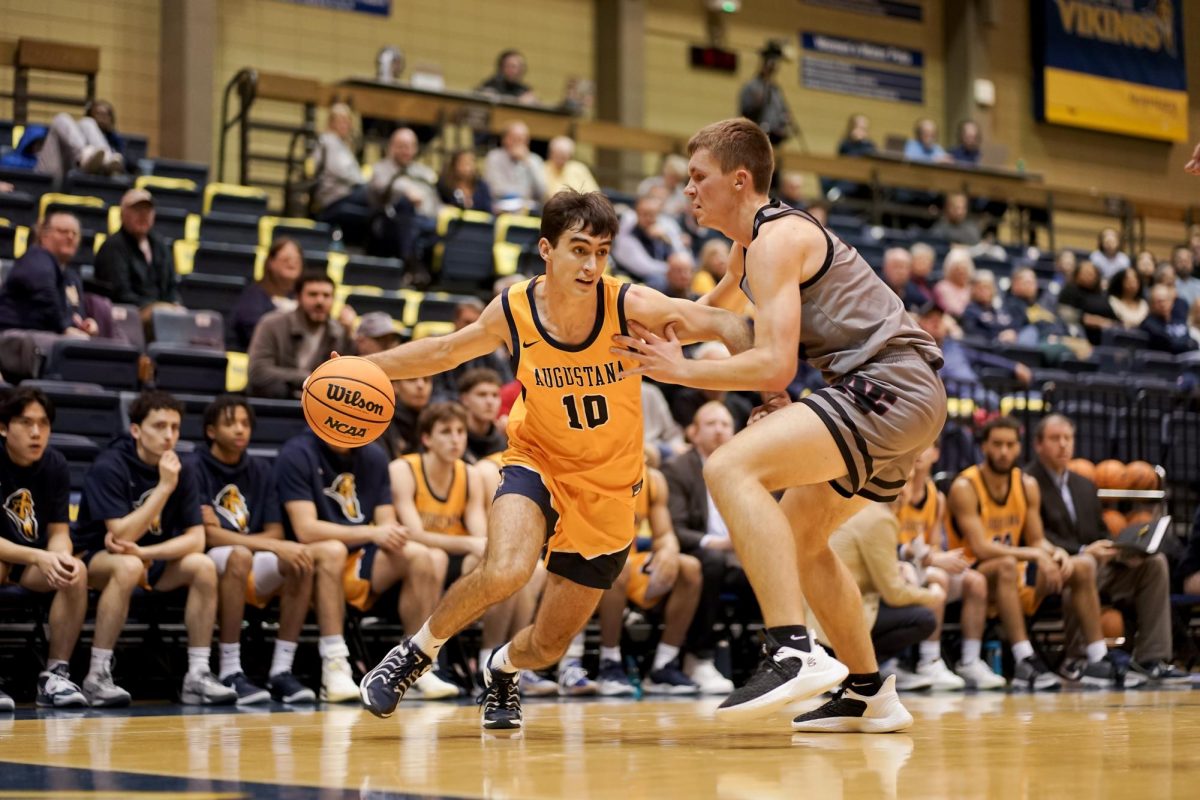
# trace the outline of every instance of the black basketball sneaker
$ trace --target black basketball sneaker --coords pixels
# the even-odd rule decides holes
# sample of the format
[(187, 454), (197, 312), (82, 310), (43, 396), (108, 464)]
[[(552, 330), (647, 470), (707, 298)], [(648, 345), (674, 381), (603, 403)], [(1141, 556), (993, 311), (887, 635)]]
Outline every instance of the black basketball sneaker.
[(411, 638), (406, 638), (389, 652), (381, 662), (364, 676), (359, 686), (360, 696), (365, 707), (377, 717), (385, 718), (391, 715), (407, 690), (426, 672), (432, 667), (433, 662), (428, 656), (412, 643)]
[(491, 658), (483, 672), (485, 690), (477, 701), (482, 709), (482, 727), (487, 730), (504, 730), (521, 729), (523, 721), (519, 689), (520, 671), (511, 673), (492, 669)]
[(845, 686), (834, 693), (833, 698), (818, 708), (795, 717), (792, 724), (793, 730), (803, 732), (836, 732), (881, 733), (899, 731), (911, 726), (913, 718), (900, 701), (895, 689), (895, 676), (891, 675), (884, 680), (882, 685), (873, 696), (861, 695), (855, 692), (853, 686)]
[(724, 720), (737, 720), (757, 718), (797, 701), (813, 697), (838, 686), (848, 676), (848, 668), (814, 642), (808, 652), (791, 647), (783, 646), (767, 636), (759, 666), (746, 684), (729, 695), (716, 711), (717, 716)]

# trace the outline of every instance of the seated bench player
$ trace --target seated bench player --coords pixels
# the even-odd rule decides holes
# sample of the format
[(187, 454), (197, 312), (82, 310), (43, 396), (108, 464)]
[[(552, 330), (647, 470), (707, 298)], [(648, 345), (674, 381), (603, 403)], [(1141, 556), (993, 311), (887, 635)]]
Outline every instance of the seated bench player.
[[(377, 444), (350, 449), (328, 445), (308, 429), (285, 443), (276, 459), (275, 474), (288, 538), (307, 545), (325, 541), (339, 541), (349, 551), (342, 577), (346, 603), (363, 612), (371, 608), (381, 594), (400, 582), (399, 615), (406, 630), (417, 631), (439, 598), (448, 560), (444, 554), (409, 539), (409, 531), (397, 521), (392, 502), (387, 456)], [(359, 692), (350, 670), (348, 649), (341, 635), (320, 636), (318, 646), (322, 662), (322, 701), (347, 702), (359, 699)], [(458, 688), (429, 673), (416, 683), (426, 700), (458, 696)]]
[[(0, 516), (0, 585), (19, 585), (33, 592), (54, 594), (50, 612), (49, 652), (45, 670), (38, 676), (36, 704), (43, 707), (82, 706), (88, 704), (80, 688), (69, 679), (69, 662), (87, 612), (87, 569), (72, 553), (69, 529), (69, 467), (63, 455), (48, 444), (56, 410), (41, 390), (20, 387), (0, 403), (0, 435), (5, 440), (0, 450), (0, 497), (4, 497), (4, 514)], [(12, 698), (0, 691), (0, 711), (13, 711)]]
[(113, 682), (111, 671), (113, 647), (128, 615), (129, 600), (136, 587), (158, 593), (188, 588), (185, 617), (188, 640), (188, 669), (182, 684), (181, 699), (184, 704), (218, 705), (235, 703), (237, 691), (220, 683), (210, 668), (212, 636), (217, 604), (217, 576), (214, 562), (205, 555), (198, 480), (192, 469), (183, 465), (174, 448), (179, 439), (183, 407), (174, 397), (162, 391), (146, 391), (136, 398), (129, 409), (130, 435), (118, 437), (95, 461), (85, 479), (74, 542), (81, 559), (88, 566), (89, 586), (102, 592), (89, 672), (82, 686), (91, 706), (128, 705), (131, 695)]
[[(255, 424), (255, 414), (244, 397), (227, 395), (218, 398), (205, 409), (204, 434), (209, 446), (198, 450), (192, 458), (201, 483), (201, 509), (210, 556), (219, 573), (219, 680), (237, 690), (239, 706), (273, 699), (289, 704), (314, 703), (317, 695), (294, 676), (292, 667), (302, 626), (314, 599), (320, 636), (342, 639), (345, 606), (342, 579), (348, 549), (335, 539), (306, 544), (284, 539), (281, 507), (271, 463), (247, 453)], [(246, 678), (240, 660), (240, 637), (246, 602), (264, 609), (276, 595), (280, 597), (279, 625), (265, 691)]]

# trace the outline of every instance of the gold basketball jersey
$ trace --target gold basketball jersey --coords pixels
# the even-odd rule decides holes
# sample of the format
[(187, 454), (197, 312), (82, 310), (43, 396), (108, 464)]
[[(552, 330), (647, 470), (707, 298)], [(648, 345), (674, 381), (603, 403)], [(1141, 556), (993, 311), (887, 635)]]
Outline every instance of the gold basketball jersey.
[(558, 481), (598, 494), (630, 499), (640, 491), (643, 468), (643, 429), (640, 376), (627, 376), (627, 371), (638, 366), (632, 359), (617, 357), (610, 352), (613, 335), (627, 333), (624, 300), (628, 285), (603, 275), (597, 284), (595, 323), (588, 338), (579, 345), (556, 342), (538, 317), (534, 293), (541, 276), (506, 289), (502, 301), (512, 339), (514, 372), (523, 389), (510, 414), (507, 430), (509, 446), (504, 455), (504, 465), (523, 465)]
[[(1025, 524), (1028, 504), (1024, 489), (1021, 470), (1016, 468), (1011, 471), (1009, 488), (1005, 498), (999, 500), (990, 496), (979, 465), (966, 468), (960, 475), (971, 483), (976, 495), (981, 520), (985, 535), (993, 541), (1009, 546), (1017, 547), (1021, 546), (1023, 529)], [(946, 520), (949, 548), (963, 547), (966, 558), (970, 561), (976, 560), (964, 537), (956, 526), (952, 514), (947, 511)]]
[(933, 481), (927, 479), (925, 486), (925, 497), (921, 504), (905, 503), (899, 510), (897, 515), (900, 525), (899, 544), (908, 544), (921, 536), (929, 546), (933, 546), (937, 520), (938, 490)]
[(460, 536), (469, 535), (464, 519), (468, 494), (467, 465), (461, 458), (455, 462), (452, 481), (445, 497), (438, 497), (431, 488), (425, 473), (421, 454), (410, 454), (401, 457), (409, 464), (414, 476), (415, 494), (415, 504), (426, 532)]

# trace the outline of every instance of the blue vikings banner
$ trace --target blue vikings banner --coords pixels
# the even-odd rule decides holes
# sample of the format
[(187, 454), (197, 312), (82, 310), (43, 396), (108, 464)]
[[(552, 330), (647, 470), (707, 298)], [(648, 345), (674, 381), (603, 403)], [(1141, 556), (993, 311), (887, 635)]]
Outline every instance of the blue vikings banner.
[(1031, 0), (1033, 39), (1035, 116), (1046, 122), (1168, 141), (1187, 140), (1187, 96), (1181, 0)]

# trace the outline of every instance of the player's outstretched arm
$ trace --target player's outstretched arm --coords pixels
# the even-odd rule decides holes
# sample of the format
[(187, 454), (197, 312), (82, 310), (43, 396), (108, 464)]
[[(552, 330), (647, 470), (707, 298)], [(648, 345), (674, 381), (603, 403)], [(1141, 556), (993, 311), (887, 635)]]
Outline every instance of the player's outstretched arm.
[(506, 321), (500, 298), (495, 298), (485, 309), (478, 320), (455, 332), (444, 336), (433, 336), (399, 345), (386, 351), (365, 357), (381, 367), (390, 379), (397, 380), (429, 376), (452, 369), (469, 360), (490, 354), (502, 345), (511, 348)]
[(625, 297), (626, 317), (653, 331), (662, 331), (669, 325), (673, 326), (677, 338), (684, 344), (700, 341), (719, 340), (726, 344), (732, 354), (743, 352), (753, 346), (753, 336), (748, 320), (722, 308), (700, 304), (692, 301), (668, 297), (654, 289), (641, 285), (631, 285)]

